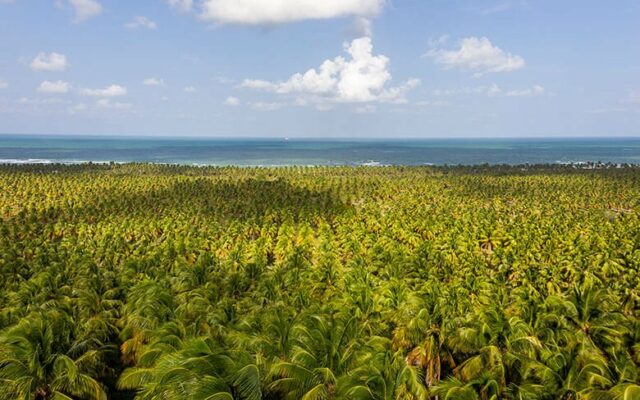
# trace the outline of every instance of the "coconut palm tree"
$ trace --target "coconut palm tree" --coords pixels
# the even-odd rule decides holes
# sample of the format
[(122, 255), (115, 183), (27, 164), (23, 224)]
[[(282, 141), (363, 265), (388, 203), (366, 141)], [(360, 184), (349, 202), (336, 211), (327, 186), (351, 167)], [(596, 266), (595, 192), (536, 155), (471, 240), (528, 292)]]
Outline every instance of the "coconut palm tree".
[(261, 400), (262, 393), (260, 376), (258, 367), (254, 364), (249, 363), (250, 357), (242, 353), (229, 353), (224, 351), (218, 343), (208, 337), (188, 340), (176, 352), (166, 352), (152, 362), (150, 366), (129, 368), (122, 373), (117, 385), (121, 389), (136, 390), (138, 399), (174, 398), (209, 399), (218, 399)]
[(274, 364), (271, 371), (274, 380), (269, 387), (269, 391), (287, 399), (365, 399), (371, 396), (369, 389), (362, 382), (354, 381), (353, 371), (357, 368), (356, 361), (357, 357), (359, 328), (353, 318), (341, 315), (331, 314), (327, 315), (314, 315), (310, 317), (302, 324), (296, 327), (295, 335), (297, 344), (293, 350), (291, 361), (281, 361)]
[(407, 363), (402, 350), (393, 352), (391, 340), (381, 337), (372, 337), (364, 346), (358, 360), (359, 368), (354, 371), (355, 381), (364, 382), (370, 391), (372, 400), (392, 400), (396, 399), (417, 400), (429, 399), (428, 391), (424, 384), (425, 379), (420, 368)]
[(92, 350), (74, 356), (73, 321), (65, 315), (54, 311), (45, 313), (39, 313), (28, 316), (19, 323), (0, 334), (0, 397), (10, 399), (69, 399), (73, 398), (106, 400), (107, 396), (103, 387), (91, 374), (92, 367), (100, 361), (100, 351)]

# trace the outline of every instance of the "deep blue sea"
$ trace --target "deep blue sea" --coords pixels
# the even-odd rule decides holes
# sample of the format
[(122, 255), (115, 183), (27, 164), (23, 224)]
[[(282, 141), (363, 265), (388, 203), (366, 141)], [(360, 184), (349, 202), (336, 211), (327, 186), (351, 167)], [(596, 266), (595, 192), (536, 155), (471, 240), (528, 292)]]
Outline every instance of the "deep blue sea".
[(81, 137), (0, 135), (0, 163), (68, 163), (97, 162), (143, 162), (197, 165), (281, 166), (288, 165), (429, 165), (518, 164), (603, 162), (640, 164), (640, 138), (536, 139), (401, 139), (393, 140), (373, 139), (369, 140), (271, 139), (205, 139), (183, 138), (102, 138)]

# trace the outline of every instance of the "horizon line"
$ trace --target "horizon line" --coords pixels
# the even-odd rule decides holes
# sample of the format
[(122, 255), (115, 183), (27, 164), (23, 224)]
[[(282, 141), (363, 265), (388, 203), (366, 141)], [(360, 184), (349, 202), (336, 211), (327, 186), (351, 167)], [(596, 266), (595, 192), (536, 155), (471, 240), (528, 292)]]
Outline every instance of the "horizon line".
[(522, 136), (432, 136), (425, 137), (409, 136), (371, 136), (359, 137), (337, 136), (267, 136), (222, 136), (188, 135), (164, 134), (157, 135), (145, 134), (81, 134), (75, 133), (61, 134), (55, 133), (51, 134), (41, 133), (0, 133), (0, 137), (48, 138), (109, 139), (176, 139), (225, 140), (255, 140), (278, 141), (402, 141), (425, 140), (551, 140), (555, 139), (560, 140), (572, 139), (576, 140), (595, 139), (640, 139), (640, 135), (618, 135), (614, 136), (598, 135), (582, 135)]

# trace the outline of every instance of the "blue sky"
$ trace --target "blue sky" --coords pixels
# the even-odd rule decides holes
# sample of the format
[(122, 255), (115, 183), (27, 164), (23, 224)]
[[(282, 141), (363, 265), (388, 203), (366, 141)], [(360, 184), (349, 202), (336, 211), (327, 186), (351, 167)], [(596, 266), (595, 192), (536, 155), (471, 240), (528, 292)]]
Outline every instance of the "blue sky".
[(636, 0), (599, 1), (551, 0), (145, 0), (0, 0), (0, 133), (36, 134), (263, 137), (523, 137), (546, 136), (640, 136), (640, 2)]

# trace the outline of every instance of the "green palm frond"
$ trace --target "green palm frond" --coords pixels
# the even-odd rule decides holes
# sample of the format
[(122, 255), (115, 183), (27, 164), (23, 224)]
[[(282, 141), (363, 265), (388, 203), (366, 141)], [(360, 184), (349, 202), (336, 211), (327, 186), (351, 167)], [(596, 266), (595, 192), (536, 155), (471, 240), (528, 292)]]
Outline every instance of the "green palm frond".
[(235, 378), (233, 384), (240, 396), (242, 400), (260, 400), (262, 396), (260, 374), (258, 367), (254, 365), (247, 365), (239, 370), (234, 374)]

